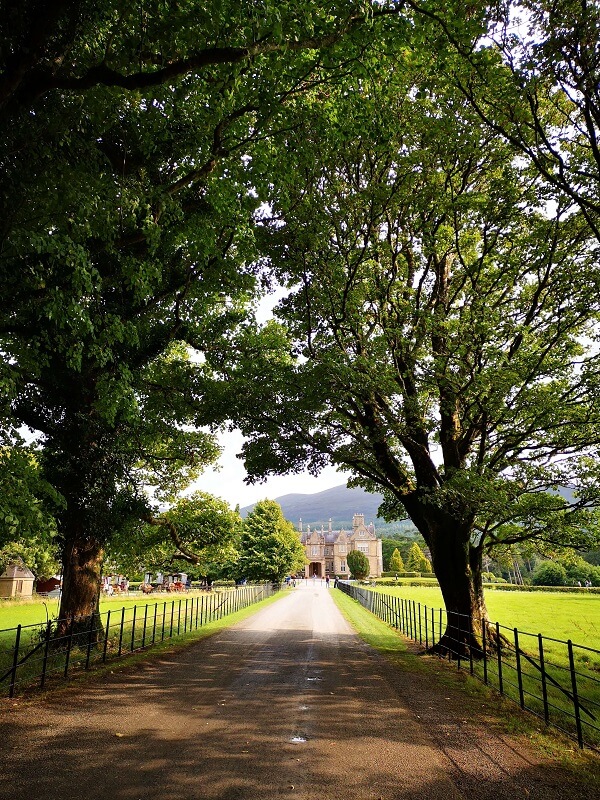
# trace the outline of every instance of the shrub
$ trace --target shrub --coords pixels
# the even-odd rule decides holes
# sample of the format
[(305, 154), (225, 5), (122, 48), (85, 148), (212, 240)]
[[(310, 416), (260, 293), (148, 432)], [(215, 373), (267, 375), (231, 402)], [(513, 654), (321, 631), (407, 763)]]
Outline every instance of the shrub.
[(562, 565), (552, 561), (543, 561), (535, 569), (532, 576), (532, 581), (534, 585), (541, 586), (564, 586), (567, 581), (567, 574), (565, 569)]
[(358, 580), (368, 577), (370, 570), (370, 565), (369, 560), (365, 554), (358, 550), (353, 550), (347, 554), (347, 564), (352, 576)]
[(382, 577), (391, 577), (395, 578), (397, 574), (398, 578), (407, 578), (414, 577), (418, 578), (421, 577), (421, 572), (407, 571), (398, 572), (394, 571), (387, 571), (382, 573)]

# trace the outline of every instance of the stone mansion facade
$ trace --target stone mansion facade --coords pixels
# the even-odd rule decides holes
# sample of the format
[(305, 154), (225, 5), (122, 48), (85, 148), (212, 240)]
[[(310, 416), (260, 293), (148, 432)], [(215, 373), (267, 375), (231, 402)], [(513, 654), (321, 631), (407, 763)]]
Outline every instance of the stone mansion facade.
[(381, 540), (376, 537), (373, 522), (367, 527), (364, 522), (364, 515), (354, 514), (351, 531), (340, 530), (334, 531), (330, 519), (327, 531), (323, 527), (311, 531), (309, 524), (304, 530), (301, 520), (299, 524), (300, 540), (304, 547), (306, 556), (305, 577), (323, 577), (330, 576), (349, 577), (349, 570), (347, 566), (347, 554), (353, 550), (362, 551), (370, 561), (370, 577), (379, 577), (383, 571), (382, 548)]

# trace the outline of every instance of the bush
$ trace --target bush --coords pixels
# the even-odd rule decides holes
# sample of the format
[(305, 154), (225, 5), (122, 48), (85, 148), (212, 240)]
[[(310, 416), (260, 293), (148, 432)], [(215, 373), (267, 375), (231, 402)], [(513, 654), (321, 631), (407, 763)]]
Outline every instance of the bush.
[(433, 577), (431, 578), (405, 578), (396, 580), (387, 577), (383, 579), (377, 579), (376, 584), (379, 586), (406, 586), (429, 587), (435, 587), (439, 586), (438, 580)]
[(567, 575), (567, 583), (575, 585), (579, 582), (584, 586), (586, 581), (590, 581), (593, 586), (600, 586), (600, 567), (595, 566), (588, 563), (582, 558), (578, 558), (571, 564), (564, 564)]
[(544, 561), (537, 566), (534, 571), (532, 577), (533, 584), (539, 586), (564, 586), (567, 582), (567, 574), (565, 569), (562, 565), (552, 561)]
[(347, 554), (347, 564), (352, 576), (358, 580), (368, 577), (370, 570), (370, 564), (366, 555), (362, 552), (358, 550), (353, 550)]
[(394, 578), (398, 575), (398, 578), (406, 578), (413, 577), (417, 578), (421, 577), (421, 573), (412, 571), (406, 572), (408, 571), (400, 572), (390, 571), (386, 571), (382, 573), (382, 577), (387, 578), (391, 577)]

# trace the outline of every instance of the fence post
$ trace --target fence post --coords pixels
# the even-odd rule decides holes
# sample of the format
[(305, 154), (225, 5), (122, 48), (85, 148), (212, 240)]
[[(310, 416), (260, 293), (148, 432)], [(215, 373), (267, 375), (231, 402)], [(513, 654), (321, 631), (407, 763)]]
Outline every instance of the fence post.
[(130, 649), (132, 653), (134, 651), (135, 641), (135, 631), (136, 621), (137, 609), (137, 605), (134, 605), (133, 609), (132, 626), (131, 640)]
[(457, 669), (460, 670), (461, 666), (461, 647), (462, 643), (461, 638), (462, 633), (461, 630), (461, 615), (459, 612), (457, 615)]
[(73, 624), (70, 625), (69, 631), (69, 635), (67, 641), (67, 652), (65, 658), (65, 664), (63, 676), (66, 680), (68, 676), (68, 671), (70, 662), (70, 658), (72, 646), (73, 632)]
[(146, 648), (145, 647), (146, 633), (147, 625), (148, 605), (146, 602), (145, 606), (144, 617), (143, 627), (142, 642), (142, 649)]
[(155, 602), (155, 605), (153, 617), (153, 627), (152, 644), (154, 645), (156, 637), (157, 612), (157, 608), (158, 604), (159, 603)]
[(572, 641), (569, 639), (567, 642), (571, 677), (573, 700), (576, 723), (577, 731), (577, 736), (579, 747), (583, 749), (584, 745), (579, 702), (575, 667)]
[(89, 666), (93, 634), (94, 630), (94, 621), (95, 615), (93, 611), (90, 617), (90, 625), (88, 633), (88, 639), (86, 652), (86, 656), (85, 669), (88, 670)]
[(22, 627), (19, 623), (16, 630), (13, 659), (13, 664), (11, 674), (11, 682), (9, 686), (9, 697), (13, 698), (16, 682), (16, 676), (18, 665), (20, 643)]
[(161, 626), (161, 642), (165, 641), (164, 640), (165, 634), (166, 609), (166, 605), (167, 605), (166, 601), (163, 601), (162, 623)]
[(419, 601), (418, 605), (418, 609), (419, 631), (419, 642), (421, 646), (422, 644), (422, 632), (421, 611), (421, 604)]
[(118, 657), (120, 657), (122, 653), (122, 646), (124, 631), (125, 611), (125, 607), (122, 607), (121, 621), (120, 626), (119, 644), (118, 651)]
[(520, 705), (524, 710), (525, 706), (525, 703), (523, 687), (523, 682), (518, 635), (518, 630), (515, 626), (514, 631), (514, 637), (516, 660), (518, 683)]
[(427, 651), (429, 649), (428, 638), (428, 615), (427, 617), (428, 611), (426, 604), (424, 607), (424, 612), (425, 634), (425, 641)]
[(502, 696), (503, 693), (503, 686), (502, 663), (501, 646), (500, 629), (499, 624), (500, 623), (496, 622), (497, 653), (498, 673), (499, 687), (499, 691)]
[(51, 626), (52, 624), (49, 620), (46, 626), (45, 643), (41, 677), (40, 688), (44, 688), (46, 673), (49, 647), (51, 632)]
[(547, 725), (549, 722), (549, 711), (547, 689), (544, 654), (543, 643), (543, 638), (541, 634), (538, 634), (538, 640), (540, 664), (542, 691), (544, 710), (544, 718)]
[(181, 597), (178, 602), (178, 613), (177, 632), (178, 637), (180, 634), (181, 611), (181, 604), (182, 602)]
[(474, 673), (474, 667), (473, 648), (475, 643), (474, 630), (474, 619), (470, 616), (468, 617), (469, 631), (469, 664), (470, 674), (473, 675)]
[(174, 617), (174, 605), (175, 601), (173, 600), (172, 599), (171, 605), (170, 626), (169, 638), (172, 638), (173, 631)]
[(483, 658), (483, 662), (484, 684), (487, 685), (488, 683), (487, 658), (487, 642), (486, 638), (487, 634), (487, 627), (486, 620), (482, 618), (482, 640)]
[(103, 663), (106, 663), (107, 652), (107, 648), (109, 636), (110, 622), (111, 610), (108, 610), (107, 615), (106, 627), (106, 631), (103, 652)]
[(188, 599), (186, 596), (185, 602), (184, 623), (184, 633), (187, 633), (187, 628), (188, 608)]

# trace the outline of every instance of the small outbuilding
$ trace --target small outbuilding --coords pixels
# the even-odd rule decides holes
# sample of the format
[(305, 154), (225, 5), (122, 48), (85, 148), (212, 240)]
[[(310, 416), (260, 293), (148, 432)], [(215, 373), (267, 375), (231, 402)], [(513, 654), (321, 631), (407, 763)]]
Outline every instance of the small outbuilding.
[(33, 594), (33, 588), (35, 577), (31, 571), (26, 567), (17, 564), (13, 564), (8, 566), (0, 576), (0, 597), (21, 597), (30, 598)]

